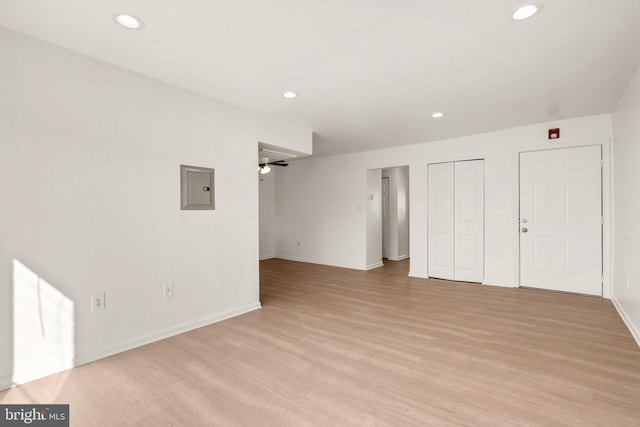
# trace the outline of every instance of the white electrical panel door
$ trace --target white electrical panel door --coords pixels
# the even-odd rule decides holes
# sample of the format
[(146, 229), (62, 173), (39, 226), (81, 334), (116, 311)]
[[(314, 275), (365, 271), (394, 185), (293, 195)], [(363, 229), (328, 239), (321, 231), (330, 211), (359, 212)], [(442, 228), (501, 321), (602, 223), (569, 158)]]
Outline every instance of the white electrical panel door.
[(428, 164), (428, 274), (430, 277), (453, 280), (454, 278), (454, 163)]
[(523, 286), (602, 296), (602, 222), (601, 146), (583, 147), (520, 153), (520, 279)]
[(455, 236), (454, 247), (454, 280), (474, 282), (482, 282), (484, 277), (484, 160), (475, 160), (471, 161), (454, 162), (454, 230)]
[(428, 273), (430, 277), (452, 280), (476, 282), (482, 282), (484, 278), (484, 160), (479, 160), (432, 164), (428, 165)]

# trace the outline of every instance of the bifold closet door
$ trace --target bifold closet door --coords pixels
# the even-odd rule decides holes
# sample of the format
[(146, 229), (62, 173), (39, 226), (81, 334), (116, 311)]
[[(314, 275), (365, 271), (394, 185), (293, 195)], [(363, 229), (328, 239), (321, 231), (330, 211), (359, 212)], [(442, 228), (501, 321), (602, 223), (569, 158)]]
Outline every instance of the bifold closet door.
[(428, 165), (428, 258), (429, 276), (443, 279), (476, 282), (482, 282), (484, 277), (484, 160), (479, 160), (465, 161)]

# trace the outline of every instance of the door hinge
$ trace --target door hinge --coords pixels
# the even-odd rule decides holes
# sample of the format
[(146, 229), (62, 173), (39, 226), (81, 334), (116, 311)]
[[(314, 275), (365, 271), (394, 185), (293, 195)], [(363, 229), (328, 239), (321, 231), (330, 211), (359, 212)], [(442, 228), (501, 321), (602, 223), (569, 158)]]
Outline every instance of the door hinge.
[(601, 217), (601, 224), (603, 227), (604, 223), (604, 217)]
[(601, 275), (601, 282), (603, 285), (604, 281), (604, 275)]
[(600, 161), (600, 167), (603, 168), (604, 166), (604, 161), (602, 158)]

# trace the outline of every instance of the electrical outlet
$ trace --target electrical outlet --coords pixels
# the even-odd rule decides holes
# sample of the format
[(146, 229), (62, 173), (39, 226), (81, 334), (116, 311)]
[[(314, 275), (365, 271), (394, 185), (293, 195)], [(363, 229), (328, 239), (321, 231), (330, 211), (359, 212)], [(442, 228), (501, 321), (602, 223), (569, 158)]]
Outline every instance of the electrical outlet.
[(91, 308), (92, 312), (94, 312), (100, 310), (104, 310), (106, 307), (106, 296), (104, 292), (100, 293), (96, 293), (92, 295), (91, 300)]
[(174, 286), (173, 282), (167, 285), (164, 285), (163, 289), (165, 298), (169, 298), (173, 297), (174, 293)]

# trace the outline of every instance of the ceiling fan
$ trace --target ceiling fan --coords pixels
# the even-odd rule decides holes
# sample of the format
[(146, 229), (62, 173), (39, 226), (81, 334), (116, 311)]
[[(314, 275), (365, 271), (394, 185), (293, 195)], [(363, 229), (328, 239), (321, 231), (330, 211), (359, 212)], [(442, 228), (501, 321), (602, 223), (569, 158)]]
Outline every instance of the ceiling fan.
[(287, 164), (284, 160), (277, 160), (279, 161), (275, 161), (266, 163), (261, 163), (259, 164), (259, 168), (260, 174), (266, 174), (270, 172), (272, 168), (268, 165), (280, 166), (284, 167), (288, 166), (288, 162)]

